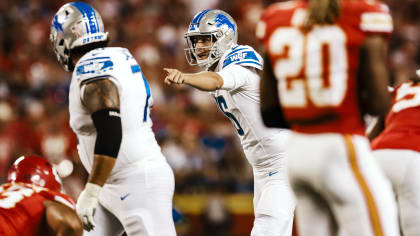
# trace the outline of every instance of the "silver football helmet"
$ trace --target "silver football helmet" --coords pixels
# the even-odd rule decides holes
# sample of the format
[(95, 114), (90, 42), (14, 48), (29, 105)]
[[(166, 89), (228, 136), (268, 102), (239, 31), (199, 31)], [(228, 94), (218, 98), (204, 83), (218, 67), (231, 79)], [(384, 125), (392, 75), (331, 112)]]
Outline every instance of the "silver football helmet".
[[(188, 48), (184, 49), (187, 60), (190, 65), (197, 65), (207, 70), (210, 67), (222, 57), (225, 51), (237, 44), (238, 36), (236, 23), (230, 15), (221, 10), (204, 10), (195, 15), (189, 26), (188, 30), (184, 36), (187, 40)], [(202, 49), (208, 48), (211, 51), (206, 59), (199, 59), (196, 52), (197, 49), (196, 44), (196, 36), (207, 36), (211, 37), (212, 43), (210, 46)]]
[(74, 48), (96, 42), (107, 41), (108, 33), (104, 31), (104, 27), (102, 19), (98, 12), (88, 4), (83, 2), (72, 2), (64, 5), (59, 9), (52, 20), (50, 36), (50, 40), (53, 46), (53, 49), (57, 57), (57, 59), (66, 71), (72, 71), (74, 66), (70, 58), (70, 50)]

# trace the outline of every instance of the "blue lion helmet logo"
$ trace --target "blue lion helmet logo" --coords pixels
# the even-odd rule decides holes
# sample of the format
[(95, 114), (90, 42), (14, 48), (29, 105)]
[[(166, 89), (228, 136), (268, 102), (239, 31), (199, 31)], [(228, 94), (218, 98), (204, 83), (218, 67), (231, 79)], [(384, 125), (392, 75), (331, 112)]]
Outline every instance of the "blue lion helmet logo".
[(228, 28), (232, 29), (235, 34), (236, 34), (235, 26), (233, 22), (232, 22), (223, 14), (217, 14), (215, 18), (215, 22), (217, 27), (221, 27), (223, 25), (227, 25), (228, 27)]

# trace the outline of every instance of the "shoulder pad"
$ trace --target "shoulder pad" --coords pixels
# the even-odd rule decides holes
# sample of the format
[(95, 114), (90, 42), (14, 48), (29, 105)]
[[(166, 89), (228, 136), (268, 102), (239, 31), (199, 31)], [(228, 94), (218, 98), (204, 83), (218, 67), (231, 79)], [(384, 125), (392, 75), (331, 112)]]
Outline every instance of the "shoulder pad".
[[(388, 6), (387, 5), (376, 0), (371, 0), (369, 1), (344, 1), (342, 7), (342, 19), (348, 19), (351, 24), (355, 24), (362, 32), (377, 34), (388, 34), (392, 33), (393, 29), (393, 23), (391, 14)], [(353, 17), (357, 15), (357, 18)]]
[(79, 83), (83, 81), (88, 80), (95, 78), (105, 77), (110, 76), (110, 71), (114, 70), (114, 62), (110, 56), (100, 55), (102, 56), (94, 56), (90, 55), (89, 57), (85, 57), (80, 60), (77, 64), (75, 68), (74, 74), (77, 79)]
[(115, 68), (114, 67), (116, 63), (123, 63), (126, 61), (134, 60), (134, 58), (128, 50), (124, 48), (109, 47), (107, 48), (102, 48), (93, 50), (88, 53), (80, 59), (75, 68), (73, 75), (79, 83), (88, 80), (107, 77), (112, 77), (114, 73)]
[(223, 58), (221, 59), (223, 60), (222, 69), (231, 64), (235, 64), (243, 66), (248, 66), (256, 68), (260, 70), (264, 69), (263, 68), (263, 60), (262, 58), (252, 47), (248, 46), (237, 45), (227, 52)]

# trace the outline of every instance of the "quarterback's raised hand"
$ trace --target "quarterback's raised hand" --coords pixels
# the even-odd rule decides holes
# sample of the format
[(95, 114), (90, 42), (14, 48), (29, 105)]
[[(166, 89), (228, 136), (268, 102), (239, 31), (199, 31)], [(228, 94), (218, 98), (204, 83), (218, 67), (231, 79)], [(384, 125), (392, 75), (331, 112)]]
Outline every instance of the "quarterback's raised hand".
[(168, 73), (166, 77), (165, 78), (164, 82), (169, 85), (172, 84), (183, 84), (184, 82), (184, 73), (183, 73), (176, 69), (164, 68), (164, 70)]
[(183, 73), (176, 69), (164, 68), (164, 70), (168, 73), (165, 78), (164, 82), (169, 85), (174, 84), (186, 84), (188, 85), (204, 91), (214, 91), (222, 87), (223, 83), (224, 83), (222, 77), (216, 73), (207, 71), (205, 72), (195, 73), (189, 74), (191, 73)]

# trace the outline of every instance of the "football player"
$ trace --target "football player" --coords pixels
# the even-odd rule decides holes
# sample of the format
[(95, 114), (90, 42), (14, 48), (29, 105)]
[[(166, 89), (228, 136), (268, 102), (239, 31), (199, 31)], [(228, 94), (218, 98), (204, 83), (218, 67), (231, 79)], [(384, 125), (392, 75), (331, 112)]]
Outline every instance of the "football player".
[(254, 209), (255, 219), (251, 236), (291, 235), (295, 203), (294, 197), (291, 191), (285, 171), (284, 144), (289, 132), (283, 129), (268, 129), (264, 127), (259, 114), (259, 79), (258, 71), (263, 70), (263, 61), (261, 57), (251, 46), (237, 45), (238, 35), (237, 26), (233, 18), (225, 12), (220, 10), (204, 10), (195, 15), (189, 26), (185, 36), (189, 46), (186, 50), (186, 55), (190, 65), (199, 65), (204, 71), (200, 73), (190, 74), (183, 73), (175, 69), (164, 69), (169, 73), (164, 81), (168, 84), (185, 84), (204, 91), (209, 91), (215, 100), (221, 112), (231, 120), (240, 139), (246, 158), (253, 168), (254, 180)]
[(288, 158), (287, 166), (290, 181), (297, 198), (297, 221), (299, 235), (399, 235), (395, 202), (392, 193), (391, 187), (372, 155), (361, 118), (364, 113), (376, 115), (386, 113), (389, 103), (389, 96), (387, 92), (388, 75), (386, 64), (387, 37), (393, 30), (392, 19), (387, 6), (377, 1), (327, 0), (298, 0), (273, 4), (265, 11), (257, 28), (257, 35), (266, 46), (265, 75), (261, 82), (261, 112), (265, 124), (270, 127), (282, 127), (289, 124), (293, 131), (288, 143), (286, 154)]
[(420, 78), (414, 78), (407, 81), (402, 81), (398, 84), (395, 84), (395, 89), (392, 90), (393, 99), (390, 110), (386, 118), (385, 124), (383, 123), (385, 119), (381, 118), (377, 125), (382, 132), (377, 138), (373, 140), (371, 145), (373, 150), (374, 155), (392, 184), (396, 197), (401, 229), (404, 236), (411, 236), (418, 235), (420, 231), (420, 225), (417, 223), (420, 218), (420, 148), (419, 144), (420, 136), (420, 127), (417, 119), (420, 114)]
[(86, 230), (86, 235), (118, 235), (124, 231), (129, 235), (159, 235), (170, 236), (176, 234), (172, 216), (172, 200), (174, 189), (174, 178), (173, 173), (159, 147), (151, 128), (150, 109), (153, 103), (150, 88), (136, 60), (126, 48), (114, 47), (106, 47), (108, 42), (108, 33), (104, 32), (104, 27), (100, 14), (89, 5), (83, 2), (72, 2), (62, 6), (55, 15), (52, 21), (50, 38), (59, 63), (68, 71), (72, 72), (69, 96), (70, 125), (78, 138), (78, 152), (83, 165), (89, 173), (88, 182), (78, 199), (76, 208)]
[(9, 236), (61, 235), (75, 236), (76, 235), (82, 235), (83, 228), (80, 220), (75, 211), (75, 202), (69, 197), (61, 193), (61, 184), (58, 176), (54, 168), (48, 161), (41, 157), (32, 155), (33, 156), (23, 156), (17, 159), (9, 169), (6, 183), (0, 186), (0, 235)]

